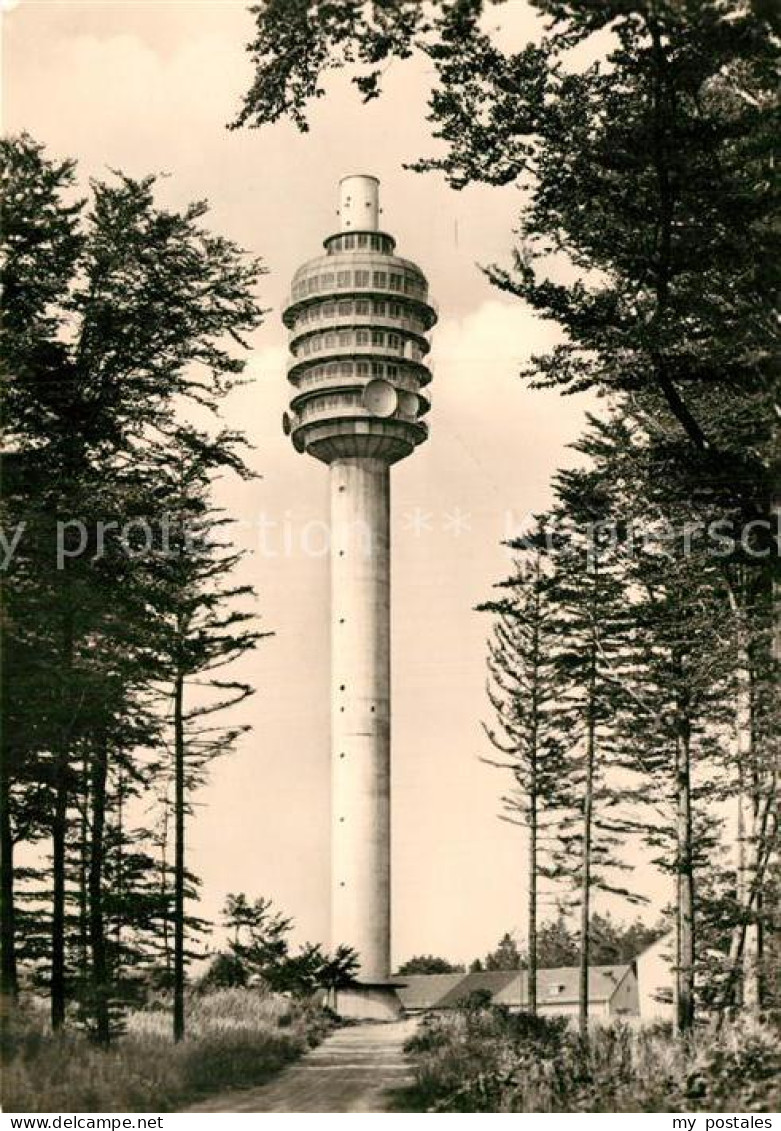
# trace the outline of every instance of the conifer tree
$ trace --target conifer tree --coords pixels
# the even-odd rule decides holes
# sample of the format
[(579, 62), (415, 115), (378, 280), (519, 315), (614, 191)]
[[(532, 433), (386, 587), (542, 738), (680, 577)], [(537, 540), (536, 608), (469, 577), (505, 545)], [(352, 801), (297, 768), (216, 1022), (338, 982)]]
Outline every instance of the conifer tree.
[(358, 967), (358, 955), (349, 947), (341, 944), (329, 955), (317, 944), (306, 943), (295, 954), (290, 951), (289, 936), (294, 922), (275, 909), (271, 900), (262, 897), (250, 902), (244, 893), (227, 895), (222, 921), (231, 933), (229, 941), (230, 954), (218, 955), (207, 978), (219, 984), (246, 985), (251, 977), (259, 977), (270, 989), (299, 996), (309, 996), (319, 989), (324, 989), (333, 1006), (338, 990), (350, 982)]
[(516, 559), (513, 575), (499, 586), (506, 592), (501, 599), (483, 604), (478, 609), (494, 614), (495, 622), (488, 648), (488, 696), (494, 711), (495, 722), (483, 728), (503, 760), (485, 759), (511, 772), (515, 788), (503, 796), (504, 818), (524, 828), (528, 839), (527, 886), (527, 930), (528, 1010), (537, 1012), (537, 936), (539, 880), (550, 875), (542, 841), (552, 835), (551, 827), (562, 807), (560, 781), (564, 763), (563, 742), (556, 700), (555, 656), (558, 648), (541, 532), (538, 526), (533, 534), (512, 544), (516, 552), (526, 546), (525, 552)]
[[(556, 657), (560, 709), (568, 737), (568, 764), (562, 784), (571, 814), (558, 835), (562, 846), (556, 858), (559, 870), (577, 884), (580, 921), (579, 954), (579, 1029), (584, 1037), (588, 1030), (589, 998), (590, 932), (593, 913), (592, 892), (600, 888), (631, 900), (638, 897), (619, 878), (626, 869), (624, 862), (626, 839), (639, 828), (629, 809), (637, 795), (638, 783), (632, 767), (621, 761), (616, 741), (615, 719), (621, 708), (621, 693), (615, 674), (625, 666), (628, 626), (625, 576), (616, 540), (617, 518), (614, 498), (597, 468), (559, 473), (555, 483), (557, 504), (553, 512), (555, 547), (551, 580), (551, 600), (554, 611), (554, 629), (559, 642)], [(586, 454), (591, 454), (588, 436), (576, 445)]]
[(235, 583), (231, 577), (243, 555), (226, 536), (231, 521), (211, 503), (211, 480), (215, 468), (229, 466), (242, 467), (236, 449), (236, 437), (224, 432), (214, 440), (192, 431), (182, 436), (171, 467), (161, 468), (158, 474), (168, 507), (167, 545), (156, 564), (158, 582), (153, 600), (158, 629), (160, 674), (170, 687), (173, 770), (174, 867), (173, 872), (173, 1028), (175, 1040), (183, 1039), (185, 1023), (184, 1001), (186, 954), (186, 865), (185, 828), (190, 792), (202, 782), (207, 766), (218, 755), (230, 752), (248, 725), (223, 723), (222, 716), (253, 693), (251, 685), (222, 672), (265, 636), (252, 625), (253, 615), (242, 603), (254, 593), (250, 586)]
[(499, 940), (495, 949), (487, 954), (483, 961), (483, 968), (487, 971), (508, 971), (521, 969), (523, 962), (521, 951), (513, 934), (505, 932)]
[[(62, 1025), (67, 997), (68, 845), (72, 843), (79, 799), (99, 793), (103, 770), (89, 771), (91, 795), (85, 788), (84, 775), (107, 724), (95, 687), (110, 688), (122, 650), (132, 652), (136, 663), (123, 666), (129, 691), (149, 683), (152, 653), (142, 616), (151, 596), (140, 592), (150, 577), (127, 550), (126, 522), (135, 517), (148, 524), (161, 516), (155, 458), (190, 434), (183, 412), (188, 404), (214, 412), (245, 364), (235, 349), (261, 321), (253, 291), (262, 269), (233, 243), (210, 233), (202, 223), (208, 207), (202, 201), (176, 213), (156, 205), (154, 177), (138, 181), (117, 174), (111, 181), (90, 184), (89, 206), (69, 199), (75, 176), (73, 162), (54, 162), (34, 140), (24, 135), (2, 142), (3, 208), (3, 281), (9, 314), (3, 322), (2, 363), (8, 377), (5, 401), (7, 433), (15, 462), (24, 465), (24, 488), (13, 502), (13, 519), (33, 518), (30, 546), (11, 562), (3, 587), (7, 616), (3, 647), (42, 658), (37, 671), (28, 663), (24, 678), (40, 678), (48, 688), (34, 750), (4, 749), (3, 788), (13, 794), (15, 776), (24, 781), (24, 766), (37, 766), (36, 776), (48, 799), (47, 830), (52, 842), (50, 990), (53, 1026)], [(12, 858), (3, 853), (4, 941), (11, 944), (3, 978), (13, 987), (14, 919)], [(14, 835), (7, 824), (2, 835), (7, 849)], [(125, 642), (126, 625), (134, 626), (135, 640)], [(239, 461), (232, 454), (226, 466), (237, 468)]]
[(539, 952), (540, 964), (542, 968), (572, 967), (578, 965), (579, 959), (579, 953), (577, 933), (572, 931), (569, 926), (563, 910), (560, 906), (556, 918), (542, 923), (539, 933)]
[(706, 497), (693, 500), (685, 477), (671, 484), (662, 473), (668, 467), (669, 451), (659, 439), (650, 440), (629, 416), (617, 412), (610, 421), (593, 427), (583, 447), (593, 458), (596, 475), (618, 496), (617, 505), (632, 521), (617, 529), (617, 556), (622, 565), (627, 597), (628, 634), (622, 662), (609, 661), (606, 674), (620, 686), (615, 721), (625, 764), (632, 765), (649, 781), (658, 783), (655, 795), (663, 804), (648, 807), (645, 836), (651, 846), (662, 848), (661, 862), (674, 873), (676, 885), (677, 979), (678, 1028), (683, 1032), (694, 1024), (695, 995), (697, 899), (695, 877), (715, 845), (712, 802), (724, 796), (718, 768), (723, 764), (722, 733), (728, 719), (726, 693), (731, 661), (725, 621), (726, 604), (721, 565), (702, 538), (697, 542), (698, 520), (711, 507), (721, 517), (721, 500)]

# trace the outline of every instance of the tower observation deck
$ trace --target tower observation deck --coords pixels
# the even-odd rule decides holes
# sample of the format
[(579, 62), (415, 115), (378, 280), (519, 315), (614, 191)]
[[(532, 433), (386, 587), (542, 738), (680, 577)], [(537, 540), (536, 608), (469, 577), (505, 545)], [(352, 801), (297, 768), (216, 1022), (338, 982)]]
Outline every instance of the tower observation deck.
[(306, 262), (295, 274), (283, 318), (290, 331), (288, 378), (295, 389), (284, 424), (296, 448), (328, 463), (344, 455), (381, 458), (390, 464), (408, 455), (428, 434), (423, 418), (431, 407), (426, 391), (432, 375), (425, 362), (430, 347), (426, 335), (436, 321), (436, 311), (429, 299), (427, 280), (417, 265), (396, 255), (394, 238), (378, 230), (378, 181), (371, 176), (351, 176), (340, 181), (340, 231), (324, 240), (325, 254)]
[(396, 255), (394, 238), (379, 229), (379, 183), (375, 177), (347, 176), (340, 181), (339, 231), (324, 240), (325, 253), (306, 262), (295, 274), (282, 317), (291, 334), (287, 375), (293, 389), (289, 410), (282, 420), (295, 448), (329, 465), (331, 485), (331, 575), (332, 943), (352, 946), (359, 953), (360, 969), (355, 986), (339, 995), (340, 1013), (386, 1016), (395, 1009), (390, 970), (390, 467), (428, 437), (429, 333), (437, 319), (424, 274), (416, 264)]

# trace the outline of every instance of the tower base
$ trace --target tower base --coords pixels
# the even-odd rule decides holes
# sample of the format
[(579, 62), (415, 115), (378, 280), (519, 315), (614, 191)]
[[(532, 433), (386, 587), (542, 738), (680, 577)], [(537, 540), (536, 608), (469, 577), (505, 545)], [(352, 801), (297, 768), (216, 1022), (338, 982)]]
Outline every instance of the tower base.
[(403, 1016), (403, 1009), (397, 990), (398, 983), (387, 981), (379, 982), (354, 982), (337, 990), (335, 994), (334, 1011), (344, 1019), (389, 1021), (397, 1020)]

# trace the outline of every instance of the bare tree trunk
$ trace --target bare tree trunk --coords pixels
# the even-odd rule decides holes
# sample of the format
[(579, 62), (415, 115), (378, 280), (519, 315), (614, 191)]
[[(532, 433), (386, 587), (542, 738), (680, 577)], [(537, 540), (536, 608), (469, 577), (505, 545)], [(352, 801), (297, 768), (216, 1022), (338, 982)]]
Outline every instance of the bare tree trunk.
[(122, 967), (122, 948), (124, 904), (124, 773), (120, 764), (117, 774), (117, 815), (116, 834), (117, 838), (116, 857), (116, 875), (114, 887), (116, 896), (117, 910), (115, 926), (115, 945), (116, 957), (114, 965), (114, 976), (118, 981)]
[[(752, 885), (752, 878), (748, 870), (749, 858), (755, 859), (754, 854), (746, 851), (747, 843), (753, 844), (759, 830), (760, 801), (754, 740), (755, 727), (751, 656), (749, 646), (749, 629), (747, 621), (747, 596), (744, 577), (739, 596), (730, 588), (728, 592), (731, 607), (737, 622), (737, 651), (735, 672), (736, 682), (734, 724), (738, 783), (738, 843), (737, 900), (739, 908), (746, 909), (747, 895)], [(754, 912), (741, 911), (746, 918), (742, 957), (743, 961), (742, 977), (735, 987), (736, 1005), (742, 1006), (753, 1014), (758, 1014), (761, 999), (760, 980), (760, 960), (761, 942), (758, 909), (756, 905)], [(750, 831), (747, 827), (747, 816), (750, 812)]]
[(678, 1020), (681, 1011), (680, 1002), (680, 992), (681, 984), (680, 973), (681, 969), (682, 941), (681, 916), (680, 912), (681, 904), (681, 876), (680, 869), (676, 866), (675, 877), (675, 974), (673, 988), (673, 1012), (675, 1020), (676, 1031), (678, 1031)]
[[(747, 894), (750, 885), (747, 881), (746, 822), (746, 800), (745, 768), (740, 755), (740, 731), (737, 744), (737, 815), (736, 898), (737, 906), (742, 910), (746, 902)], [(744, 989), (742, 981), (736, 988), (736, 999), (735, 1004), (738, 1008), (742, 1007), (744, 1000)]]
[(65, 1018), (66, 990), (65, 981), (65, 858), (67, 827), (67, 781), (66, 754), (61, 751), (57, 756), (54, 808), (52, 822), (52, 879), (53, 885), (51, 935), (51, 971), (50, 975), (51, 1019), (52, 1026), (56, 1031), (63, 1025)]
[(105, 735), (100, 733), (93, 756), (91, 780), (91, 837), (89, 871), (89, 933), (90, 937), (92, 986), (96, 1025), (96, 1037), (99, 1044), (107, 1046), (110, 1041), (109, 992), (106, 955), (103, 904), (104, 839), (108, 764), (108, 755)]
[(532, 688), (532, 721), (530, 741), (529, 820), (528, 824), (529, 838), (528, 937), (527, 945), (528, 957), (528, 1009), (533, 1015), (537, 1015), (537, 983), (538, 979), (537, 936), (538, 831), (538, 796), (539, 786), (538, 767), (539, 705), (540, 635), (539, 627), (540, 609), (540, 564), (538, 556), (535, 562), (534, 613), (532, 636), (533, 683)]
[(530, 799), (529, 830), (529, 881), (528, 904), (528, 1010), (533, 1014), (537, 1014), (537, 831), (537, 807), (536, 782), (533, 781)]
[(184, 940), (185, 803), (185, 751), (183, 710), (184, 676), (179, 670), (175, 678), (174, 693), (174, 724), (175, 794), (174, 798), (175, 820), (174, 903), (174, 981), (173, 1030), (175, 1042), (184, 1038), (185, 1028), (184, 989), (185, 969)]
[(677, 859), (679, 882), (678, 917), (680, 942), (679, 947), (677, 1010), (677, 1029), (679, 1033), (685, 1033), (693, 1028), (695, 1013), (694, 982), (695, 968), (695, 896), (693, 863), (690, 737), (688, 720), (683, 716), (679, 721), (677, 781)]
[(587, 1037), (589, 1020), (589, 977), (590, 957), (591, 877), (596, 739), (596, 670), (597, 656), (596, 621), (591, 628), (595, 635), (592, 641), (588, 687), (586, 750), (583, 815), (582, 878), (579, 973), (579, 1032), (582, 1038)]
[(14, 878), (14, 842), (10, 810), (10, 775), (6, 751), (3, 751), (0, 767), (0, 945), (1, 949), (0, 972), (0, 992), (15, 999), (18, 995), (18, 978), (16, 954), (16, 932)]
[(723, 1021), (725, 1012), (733, 997), (734, 989), (743, 967), (743, 960), (748, 922), (758, 903), (758, 899), (763, 886), (767, 869), (774, 847), (778, 833), (778, 816), (774, 791), (765, 796), (757, 827), (759, 831), (751, 847), (751, 858), (746, 874), (751, 877), (750, 887), (746, 894), (744, 917), (733, 932), (730, 948), (730, 967), (720, 1005), (719, 1027)]
[[(760, 885), (756, 892), (753, 909), (747, 909), (747, 915), (743, 953), (742, 989), (743, 1005), (746, 1011), (754, 1017), (758, 1017), (762, 1004), (762, 951), (763, 947), (762, 928), (762, 889)], [(755, 783), (751, 806), (751, 819), (749, 842), (753, 844), (761, 835), (761, 803)], [(756, 858), (752, 853), (752, 860)]]
[(79, 836), (79, 955), (80, 977), (85, 985), (87, 981), (90, 961), (89, 892), (90, 850), (89, 820), (90, 790), (90, 772), (89, 759), (85, 749), (82, 759), (81, 774), (80, 804), (81, 816)]
[(579, 1030), (581, 1037), (585, 1038), (588, 1034), (589, 1014), (590, 919), (591, 869), (595, 740), (593, 718), (589, 723), (586, 757), (586, 774), (584, 786), (582, 878), (579, 973)]
[(773, 449), (776, 454), (772, 471), (773, 485), (770, 509), (771, 517), (771, 526), (774, 533), (775, 549), (771, 556), (773, 572), (771, 586), (772, 618), (772, 641), (771, 648), (774, 682), (776, 687), (781, 673), (781, 462), (781, 428), (776, 417)]
[(160, 873), (160, 891), (162, 911), (163, 951), (163, 959), (167, 985), (172, 972), (172, 960), (169, 919), (168, 890), (168, 831), (170, 811), (169, 806), (168, 788), (167, 785), (163, 802), (163, 815), (160, 848), (161, 852)]
[(50, 987), (52, 1027), (56, 1030), (62, 1026), (65, 1020), (66, 998), (65, 957), (65, 904), (67, 815), (69, 800), (69, 768), (71, 737), (73, 719), (72, 680), (74, 633), (71, 593), (66, 574), (61, 599), (63, 603), (62, 648), (63, 687), (60, 724), (54, 771), (54, 803), (51, 829), (52, 841), (52, 890), (51, 955)]
[[(752, 844), (758, 833), (758, 820), (759, 814), (754, 765), (750, 663), (745, 636), (745, 623), (740, 627), (736, 679), (736, 698), (735, 723), (737, 734), (737, 757), (739, 761), (739, 778), (741, 787), (739, 801), (741, 826), (739, 836), (743, 842), (741, 846), (742, 873), (739, 877), (739, 906), (745, 907), (746, 895), (751, 885), (751, 877), (747, 872), (749, 856), (746, 851), (746, 843)], [(743, 969), (739, 992), (742, 1006), (754, 1014), (759, 1010), (759, 929), (756, 910), (747, 923), (743, 954)], [(751, 789), (747, 788), (750, 781)]]

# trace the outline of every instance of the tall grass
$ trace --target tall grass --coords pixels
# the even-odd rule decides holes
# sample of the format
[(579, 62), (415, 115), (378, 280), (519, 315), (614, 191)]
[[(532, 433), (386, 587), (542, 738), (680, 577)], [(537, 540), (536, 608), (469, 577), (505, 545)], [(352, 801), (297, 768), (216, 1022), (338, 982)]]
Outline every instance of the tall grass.
[(2, 1099), (5, 1112), (161, 1112), (174, 1111), (205, 1095), (227, 1089), (261, 1084), (286, 1064), (322, 1039), (333, 1023), (320, 1007), (312, 1003), (294, 1001), (260, 990), (228, 989), (191, 997), (187, 1011), (187, 1038), (179, 1045), (172, 1044), (170, 1014), (163, 1000), (154, 1008), (129, 1015), (126, 1034), (108, 1050), (99, 1049), (78, 1031), (68, 1029), (54, 1036), (48, 1031), (44, 1013), (29, 1001), (20, 1007), (5, 1007), (2, 1025)]
[(414, 1058), (416, 1084), (398, 1096), (398, 1109), (437, 1112), (628, 1112), (703, 1111), (774, 1112), (781, 1102), (781, 1048), (777, 1033), (758, 1026), (736, 1026), (719, 1035), (700, 1033), (695, 1041), (679, 1041), (663, 1028), (641, 1030), (619, 1024), (594, 1030), (584, 1044), (563, 1022), (510, 1014), (496, 1007), (436, 1015), (425, 1020), (406, 1048)]

